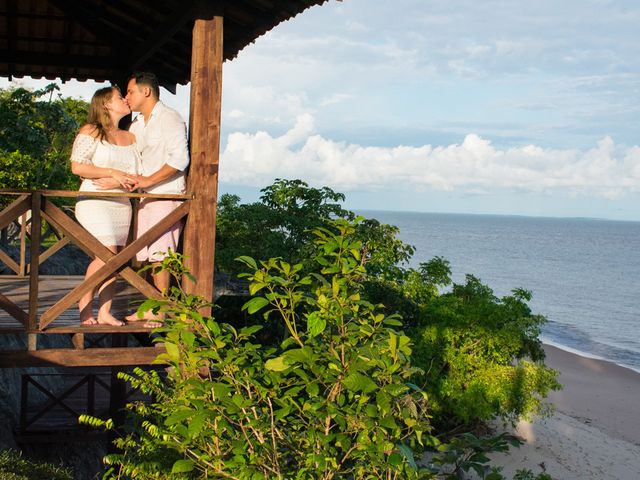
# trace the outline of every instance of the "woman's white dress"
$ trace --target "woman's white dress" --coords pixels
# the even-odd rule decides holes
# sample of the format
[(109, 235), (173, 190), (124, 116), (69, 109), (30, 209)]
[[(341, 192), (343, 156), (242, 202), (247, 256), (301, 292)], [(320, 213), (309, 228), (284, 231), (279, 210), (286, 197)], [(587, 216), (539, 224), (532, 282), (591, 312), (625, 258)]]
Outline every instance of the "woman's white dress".
[[(75, 209), (76, 220), (105, 246), (121, 246), (126, 244), (130, 228), (132, 213), (130, 198), (108, 198), (101, 199), (86, 197), (80, 197)], [(85, 134), (78, 134), (74, 142), (71, 155), (71, 161), (86, 164), (91, 164), (99, 167), (116, 169), (131, 174), (135, 174), (139, 172), (140, 159), (136, 144), (125, 146), (114, 145)], [(83, 179), (79, 191), (99, 191), (124, 192), (124, 189), (100, 190), (93, 184), (93, 179)]]

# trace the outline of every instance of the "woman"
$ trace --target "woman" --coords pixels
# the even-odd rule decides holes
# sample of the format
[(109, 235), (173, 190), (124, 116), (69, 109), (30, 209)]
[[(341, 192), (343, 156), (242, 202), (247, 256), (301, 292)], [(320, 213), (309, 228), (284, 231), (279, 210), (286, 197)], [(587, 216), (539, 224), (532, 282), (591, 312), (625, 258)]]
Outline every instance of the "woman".
[[(93, 183), (94, 179), (104, 179), (117, 182), (121, 188), (106, 190), (118, 192), (130, 191), (133, 187), (134, 182), (128, 175), (135, 175), (139, 169), (139, 155), (137, 151), (134, 135), (118, 128), (119, 120), (130, 113), (130, 109), (117, 87), (106, 87), (96, 91), (91, 101), (86, 124), (80, 130), (74, 142), (71, 157), (71, 171), (83, 179), (80, 191), (106, 191)], [(78, 222), (114, 254), (127, 242), (132, 213), (130, 199), (116, 197), (102, 198), (80, 197), (75, 211)], [(83, 325), (109, 325), (120, 326), (125, 324), (110, 313), (115, 286), (115, 277), (110, 277), (98, 288), (99, 296), (98, 316), (94, 318), (93, 309), (94, 290), (89, 292), (79, 300), (80, 319)], [(95, 258), (88, 266), (85, 278), (89, 277), (105, 264), (102, 260)]]

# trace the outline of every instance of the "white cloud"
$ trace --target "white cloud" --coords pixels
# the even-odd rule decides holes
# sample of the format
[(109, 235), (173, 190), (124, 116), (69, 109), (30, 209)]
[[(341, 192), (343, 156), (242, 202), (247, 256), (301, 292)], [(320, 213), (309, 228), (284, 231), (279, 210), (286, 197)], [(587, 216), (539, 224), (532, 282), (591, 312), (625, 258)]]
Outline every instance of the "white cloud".
[(221, 164), (221, 181), (232, 184), (258, 186), (264, 186), (277, 177), (302, 178), (315, 185), (325, 185), (344, 190), (375, 190), (402, 186), (416, 190), (430, 189), (478, 194), (488, 193), (496, 189), (536, 192), (561, 191), (573, 195), (588, 195), (603, 198), (617, 198), (625, 194), (640, 191), (640, 146), (618, 147), (610, 137), (605, 137), (592, 148), (586, 150), (570, 149), (549, 149), (534, 145), (503, 149), (497, 148), (488, 140), (474, 134), (467, 134), (462, 143), (442, 146), (423, 145), (419, 147), (399, 146), (387, 148), (366, 146), (343, 142), (336, 142), (315, 133), (313, 117), (309, 114), (299, 116), (294, 126), (282, 136), (271, 136), (268, 132), (244, 133), (237, 132), (229, 135)]
[(336, 93), (329, 95), (322, 99), (319, 103), (320, 106), (327, 106), (336, 104), (341, 103), (350, 99), (354, 98), (354, 96), (350, 94)]

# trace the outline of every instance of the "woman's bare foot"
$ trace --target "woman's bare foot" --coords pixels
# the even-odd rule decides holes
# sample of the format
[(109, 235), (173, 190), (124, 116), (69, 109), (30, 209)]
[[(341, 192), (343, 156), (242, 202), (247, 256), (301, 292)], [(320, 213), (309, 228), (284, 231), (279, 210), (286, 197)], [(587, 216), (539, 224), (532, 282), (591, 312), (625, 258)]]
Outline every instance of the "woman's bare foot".
[(117, 319), (110, 314), (102, 314), (98, 316), (97, 324), (101, 325), (122, 326), (126, 324), (124, 322)]
[(89, 317), (81, 321), (81, 324), (87, 326), (97, 325), (98, 323), (98, 321), (93, 317)]

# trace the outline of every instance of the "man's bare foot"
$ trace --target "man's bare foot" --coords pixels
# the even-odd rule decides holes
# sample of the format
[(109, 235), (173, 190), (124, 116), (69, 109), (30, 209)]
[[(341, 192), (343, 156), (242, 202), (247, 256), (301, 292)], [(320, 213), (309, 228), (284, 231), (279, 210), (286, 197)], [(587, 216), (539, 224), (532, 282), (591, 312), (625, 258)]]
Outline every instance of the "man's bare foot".
[(98, 323), (98, 321), (93, 317), (89, 317), (81, 321), (81, 324), (86, 326), (97, 325)]
[(97, 324), (101, 325), (122, 326), (126, 324), (124, 322), (117, 319), (110, 314), (103, 314), (98, 316)]
[(125, 317), (126, 322), (146, 322), (152, 320), (156, 320), (160, 318), (158, 315), (154, 315), (152, 311), (150, 310), (149, 310), (145, 312), (144, 313), (142, 317), (138, 316), (137, 312), (135, 312)]
[(163, 325), (163, 323), (158, 321), (149, 320), (144, 323), (143, 326), (145, 328), (153, 329), (162, 327)]

